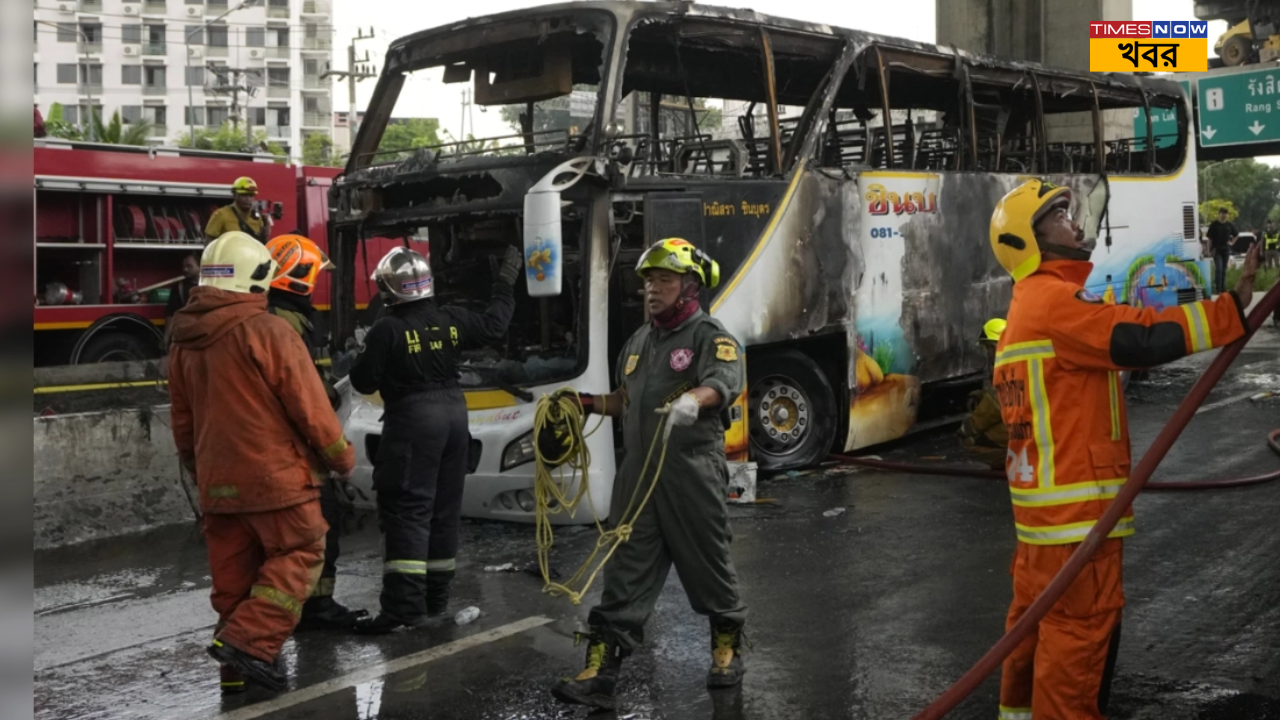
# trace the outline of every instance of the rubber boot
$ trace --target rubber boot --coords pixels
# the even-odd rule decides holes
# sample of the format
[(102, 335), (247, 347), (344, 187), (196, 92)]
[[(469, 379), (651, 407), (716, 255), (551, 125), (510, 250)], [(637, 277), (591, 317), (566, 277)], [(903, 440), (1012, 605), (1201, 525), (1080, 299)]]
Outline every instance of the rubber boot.
[(304, 604), (300, 621), (295, 630), (299, 632), (322, 629), (348, 629), (354, 625), (357, 620), (368, 615), (366, 610), (352, 610), (340, 604), (332, 596), (310, 597)]
[(245, 679), (275, 692), (281, 692), (287, 689), (287, 679), (275, 664), (266, 662), (215, 639), (207, 649), (208, 653), (222, 664), (230, 666), (243, 675)]
[(745, 667), (741, 655), (742, 625), (712, 621), (711, 637), (712, 662), (707, 679), (707, 686), (712, 689), (733, 687), (740, 684), (745, 673)]
[(224, 664), (220, 666), (220, 687), (222, 694), (226, 695), (242, 693), (246, 690), (245, 677), (235, 667)]
[(437, 616), (442, 614), (446, 611), (450, 597), (450, 583), (452, 578), (433, 577), (429, 573), (426, 583), (426, 604), (428, 616)]
[(623, 657), (621, 649), (613, 637), (593, 631), (589, 636), (584, 670), (574, 678), (563, 678), (554, 685), (551, 692), (559, 700), (566, 703), (579, 704), (609, 710), (616, 708), (615, 689)]

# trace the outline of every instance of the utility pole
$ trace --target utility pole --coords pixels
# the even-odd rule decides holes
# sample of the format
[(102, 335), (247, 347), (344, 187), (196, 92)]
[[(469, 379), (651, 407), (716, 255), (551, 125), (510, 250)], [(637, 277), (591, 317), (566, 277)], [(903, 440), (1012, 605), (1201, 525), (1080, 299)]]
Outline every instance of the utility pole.
[[(253, 96), (256, 92), (256, 88), (248, 83), (246, 77), (249, 73), (257, 71), (247, 68), (232, 68), (209, 64), (207, 69), (211, 71), (223, 81), (211, 87), (206, 89), (206, 93), (220, 95), (231, 95), (230, 115), (234, 126), (239, 123), (239, 96), (242, 91), (246, 94), (245, 114), (246, 132), (246, 147), (252, 147), (252, 126), (248, 111), (248, 98)], [(232, 78), (229, 83), (224, 80), (229, 74)]]
[(358, 129), (358, 124), (356, 86), (358, 82), (364, 79), (377, 77), (376, 69), (369, 65), (356, 63), (369, 63), (370, 59), (366, 50), (363, 60), (356, 58), (356, 45), (357, 41), (374, 39), (376, 34), (371, 26), (369, 34), (365, 34), (362, 27), (348, 46), (348, 62), (346, 71), (327, 69), (320, 78), (339, 77), (347, 80), (349, 108), (348, 125), (351, 146), (353, 146)]
[[(242, 2), (224, 12), (220, 15), (187, 33), (184, 44), (186, 49), (185, 69), (189, 73), (191, 55), (190, 42), (194, 35), (217, 23), (232, 13), (255, 4), (255, 0), (243, 0)], [(184, 78), (188, 88), (188, 97), (187, 112), (189, 124), (189, 145), (194, 149), (196, 140), (193, 107), (193, 86), (190, 78)]]

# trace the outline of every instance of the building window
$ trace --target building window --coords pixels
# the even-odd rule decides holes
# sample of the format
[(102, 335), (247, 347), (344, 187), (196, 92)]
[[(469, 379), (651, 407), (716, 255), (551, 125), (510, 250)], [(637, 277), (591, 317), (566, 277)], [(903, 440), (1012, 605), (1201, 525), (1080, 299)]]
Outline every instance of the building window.
[(57, 42), (77, 42), (79, 38), (77, 31), (77, 27), (75, 23), (57, 23)]
[(146, 25), (147, 41), (151, 45), (163, 46), (166, 41), (165, 35), (166, 33), (166, 25)]
[(121, 67), (122, 73), (122, 84), (127, 85), (138, 85), (142, 84), (142, 65), (124, 65)]
[(92, 85), (102, 85), (103, 79), (103, 64), (80, 64), (80, 78), (81, 82)]
[(78, 80), (78, 66), (75, 64), (57, 64), (57, 84), (76, 84)]
[(276, 117), (276, 124), (280, 126), (287, 127), (290, 125), (290, 108), (284, 107), (286, 108), (278, 108), (274, 109)]
[(191, 125), (205, 125), (205, 108), (201, 106), (184, 107), (184, 124)]
[(249, 47), (265, 47), (266, 33), (266, 29), (261, 27), (250, 27), (246, 29), (246, 45)]
[(225, 107), (216, 106), (207, 108), (207, 124), (211, 127), (220, 127), (226, 124), (230, 118), (229, 109)]
[(285, 48), (290, 47), (289, 29), (272, 29), (271, 32), (275, 39), (274, 47), (281, 47)]
[(102, 24), (82, 24), (79, 29), (83, 35), (83, 40), (88, 43), (95, 44), (100, 44), (102, 41)]
[(204, 45), (204, 30), (203, 26), (195, 25), (186, 25), (184, 29), (184, 37), (190, 45)]
[(228, 31), (226, 26), (211, 26), (207, 28), (207, 45), (213, 47), (228, 47)]
[(267, 124), (266, 118), (267, 114), (267, 110), (264, 106), (259, 108), (250, 108), (251, 121), (253, 125), (263, 126)]
[(121, 121), (125, 124), (138, 124), (142, 119), (142, 106), (131, 105), (121, 106)]
[(196, 87), (203, 86), (205, 82), (205, 68), (198, 66), (187, 66), (185, 69), (185, 82), (186, 86)]
[(290, 68), (267, 68), (267, 84), (269, 88), (289, 88), (290, 82)]
[(71, 125), (78, 125), (79, 121), (79, 108), (75, 105), (67, 105), (63, 107), (63, 117), (64, 121)]
[(305, 39), (316, 39), (318, 35), (318, 26), (312, 22), (304, 25), (305, 31)]
[(142, 24), (126, 24), (121, 26), (121, 39), (124, 44), (140, 44), (142, 41)]
[(167, 106), (161, 105), (151, 105), (147, 106), (143, 106), (144, 117), (154, 125), (163, 126), (167, 124)]
[(205, 0), (185, 0), (185, 4), (190, 5), (203, 5)]
[(166, 85), (166, 79), (167, 75), (165, 66), (147, 65), (144, 69), (144, 85), (151, 88), (164, 88)]

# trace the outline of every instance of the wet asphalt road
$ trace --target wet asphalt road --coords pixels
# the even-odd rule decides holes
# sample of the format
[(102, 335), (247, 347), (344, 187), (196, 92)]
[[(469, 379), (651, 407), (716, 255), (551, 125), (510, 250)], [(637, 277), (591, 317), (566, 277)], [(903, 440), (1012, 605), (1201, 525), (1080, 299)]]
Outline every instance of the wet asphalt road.
[[(1007, 491), (1000, 482), (836, 470), (762, 481), (760, 494), (777, 502), (733, 510), (734, 556), (750, 612), (748, 674), (741, 690), (709, 693), (703, 685), (709, 659), (707, 622), (689, 610), (674, 572), (648, 628), (649, 642), (625, 665), (618, 712), (592, 715), (593, 719), (908, 719), (957, 678), (1000, 636), (1010, 591), (1008, 570), (1014, 543)], [(570, 640), (598, 587), (580, 609), (540, 593), (540, 580), (520, 569), (535, 560), (532, 527), (467, 522), (454, 609), (477, 604), (485, 613), (470, 626), (441, 625), (374, 639), (326, 633), (300, 635), (284, 648), (293, 691), (277, 696), (256, 689), (224, 703), (218, 694), (216, 666), (203, 652), (213, 625), (202, 542), (196, 528), (180, 528), (36, 555), (36, 717), (45, 720), (206, 717), (340, 720), (585, 718), (587, 710), (559, 706), (544, 689), (559, 675), (577, 673), (582, 653)], [(1280, 484), (1226, 491), (1144, 494), (1137, 503), (1138, 534), (1126, 544), (1127, 611), (1110, 717), (1140, 720), (1280, 720)], [(1250, 401), (1248, 395), (1280, 388), (1280, 333), (1266, 328), (1256, 337), (1156, 474), (1164, 481), (1258, 474), (1280, 463), (1264, 446), (1264, 431), (1280, 426), (1280, 399)], [(1135, 457), (1149, 444), (1208, 358), (1202, 355), (1161, 370), (1128, 391)], [(377, 531), (369, 517), (352, 517), (340, 567), (339, 599), (375, 610), (380, 571)], [(958, 462), (958, 449), (945, 431), (910, 439), (882, 453), (888, 459)], [(568, 574), (594, 541), (594, 528), (560, 533), (553, 565)], [(948, 717), (989, 720), (996, 715), (995, 676)], [(511, 562), (517, 572), (485, 572), (484, 567)]]

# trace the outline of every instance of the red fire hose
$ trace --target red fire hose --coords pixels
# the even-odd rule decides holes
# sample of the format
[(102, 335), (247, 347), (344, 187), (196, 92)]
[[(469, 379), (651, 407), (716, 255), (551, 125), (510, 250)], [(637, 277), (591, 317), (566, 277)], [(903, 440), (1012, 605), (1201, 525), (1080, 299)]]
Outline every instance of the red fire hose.
[[(1280, 304), (1280, 284), (1276, 284), (1260, 301), (1248, 317), (1245, 336), (1222, 350), (1194, 385), (1138, 464), (1107, 510), (1060, 571), (1014, 626), (950, 688), (912, 720), (939, 720), (976, 689), (1038, 625), (1040, 621), (1065, 592), (1111, 531), (1121, 516), (1142, 489), (1175, 490), (1217, 489), (1252, 485), (1280, 479), (1280, 471), (1244, 478), (1212, 481), (1148, 483), (1149, 479), (1200, 406), (1255, 332)], [(834, 460), (877, 469), (923, 474), (1004, 479), (1002, 472), (935, 466), (921, 466), (833, 455)], [(1268, 446), (1280, 454), (1280, 428), (1268, 433)]]

